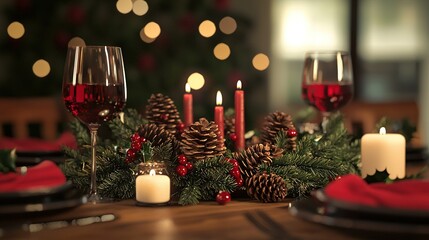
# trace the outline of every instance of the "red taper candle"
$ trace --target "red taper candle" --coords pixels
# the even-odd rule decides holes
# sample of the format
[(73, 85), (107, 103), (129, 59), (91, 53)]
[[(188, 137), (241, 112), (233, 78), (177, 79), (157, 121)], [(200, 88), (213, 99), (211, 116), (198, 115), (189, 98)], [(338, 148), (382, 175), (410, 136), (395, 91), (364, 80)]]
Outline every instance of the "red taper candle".
[(237, 83), (237, 88), (235, 92), (235, 133), (237, 138), (235, 143), (236, 149), (237, 150), (243, 150), (245, 146), (245, 125), (244, 104), (244, 92), (242, 89), (242, 84), (240, 80)]
[(185, 86), (185, 92), (186, 92), (183, 97), (183, 101), (184, 117), (184, 122), (185, 126), (188, 126), (192, 124), (193, 122), (193, 97), (191, 93), (189, 92), (191, 91), (190, 87), (188, 83), (186, 83)]
[(219, 133), (218, 138), (222, 140), (224, 139), (224, 109), (222, 105), (222, 95), (220, 91), (217, 91), (216, 98), (216, 104), (214, 112), (214, 116), (215, 122), (218, 126), (219, 130)]

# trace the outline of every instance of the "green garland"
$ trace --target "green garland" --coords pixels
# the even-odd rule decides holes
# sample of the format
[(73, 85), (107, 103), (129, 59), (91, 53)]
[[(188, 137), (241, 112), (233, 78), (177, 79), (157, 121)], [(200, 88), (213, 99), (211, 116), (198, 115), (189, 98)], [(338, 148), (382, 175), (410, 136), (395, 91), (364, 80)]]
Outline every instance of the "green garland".
[[(297, 147), (296, 151), (288, 152), (281, 157), (273, 161), (271, 165), (261, 164), (259, 170), (262, 172), (275, 173), (283, 178), (286, 182), (288, 186), (288, 197), (300, 197), (307, 196), (311, 190), (322, 188), (335, 178), (339, 176), (351, 173), (359, 173), (358, 163), (360, 158), (360, 148), (359, 141), (353, 139), (344, 126), (342, 116), (338, 114), (331, 118), (326, 128), (326, 133), (322, 134), (308, 134), (301, 136), (297, 143)], [(277, 146), (282, 147), (286, 141), (286, 136), (283, 134), (279, 134), (276, 141)]]
[[(232, 192), (238, 188), (234, 178), (229, 173), (233, 166), (227, 159), (231, 154), (230, 150), (223, 156), (195, 162), (192, 170), (186, 176), (180, 176), (174, 171), (178, 165), (177, 157), (179, 153), (173, 151), (171, 144), (167, 144), (160, 146), (153, 146), (149, 143), (144, 144), (136, 161), (130, 163), (126, 163), (126, 151), (130, 146), (131, 142), (130, 137), (142, 125), (147, 123), (136, 110), (126, 109), (124, 116), (124, 124), (118, 118), (108, 123), (110, 138), (100, 139), (97, 151), (97, 181), (100, 194), (109, 197), (119, 199), (135, 198), (135, 179), (140, 162), (154, 158), (165, 161), (174, 192), (171, 197), (181, 205), (197, 204), (202, 200), (213, 200), (220, 190)], [(327, 134), (304, 135), (299, 138), (296, 151), (286, 152), (283, 156), (276, 159), (269, 166), (263, 164), (259, 166), (259, 172), (273, 172), (282, 177), (288, 183), (288, 197), (300, 197), (308, 195), (311, 190), (323, 187), (337, 176), (350, 173), (358, 173), (358, 162), (360, 158), (359, 144), (358, 140), (353, 140), (344, 127), (341, 116), (336, 115), (330, 121), (327, 127)], [(87, 130), (77, 121), (71, 122), (71, 128), (75, 133), (79, 146), (83, 146), (78, 150), (66, 149), (66, 154), (70, 157), (61, 167), (67, 177), (80, 189), (84, 192), (89, 191), (90, 173), (90, 159), (89, 136)], [(276, 139), (277, 147), (286, 147), (287, 136), (280, 133)]]

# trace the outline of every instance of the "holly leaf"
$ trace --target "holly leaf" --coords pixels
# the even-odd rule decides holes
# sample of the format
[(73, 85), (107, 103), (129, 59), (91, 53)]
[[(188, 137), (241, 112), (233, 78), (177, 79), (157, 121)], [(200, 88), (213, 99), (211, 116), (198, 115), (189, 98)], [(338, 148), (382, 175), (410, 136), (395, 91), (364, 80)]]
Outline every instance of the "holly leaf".
[(390, 179), (389, 176), (389, 174), (386, 169), (382, 171), (375, 170), (377, 171), (372, 175), (367, 175), (367, 176), (364, 180), (368, 183), (375, 183), (379, 182), (390, 183), (399, 180), (403, 180), (398, 178), (394, 179)]
[(11, 172), (15, 172), (16, 164), (15, 166), (16, 154), (15, 155), (16, 150), (14, 149), (12, 150), (0, 150), (0, 172), (5, 173)]

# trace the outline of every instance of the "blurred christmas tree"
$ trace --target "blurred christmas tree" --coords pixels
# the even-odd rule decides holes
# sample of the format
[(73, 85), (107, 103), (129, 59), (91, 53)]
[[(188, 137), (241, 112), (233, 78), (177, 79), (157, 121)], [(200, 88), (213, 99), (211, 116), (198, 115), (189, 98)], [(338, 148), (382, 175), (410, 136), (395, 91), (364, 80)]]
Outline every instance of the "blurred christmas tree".
[[(21, 22), (25, 29), (24, 35), (17, 40), (3, 33), (0, 38), (0, 63), (2, 67), (0, 74), (0, 97), (60, 96), (65, 54), (69, 41), (76, 36), (83, 39), (87, 45), (114, 45), (122, 47), (126, 70), (128, 90), (128, 107), (142, 108), (151, 94), (160, 92), (170, 96), (181, 110), (183, 88), (191, 72), (199, 72), (205, 77), (205, 84), (202, 89), (193, 91), (195, 119), (203, 116), (211, 118), (217, 90), (222, 90), (225, 108), (233, 107), (233, 93), (237, 79), (242, 80), (247, 94), (247, 105), (252, 106), (252, 112), (247, 112), (249, 121), (254, 118), (249, 115), (264, 111), (266, 94), (259, 94), (266, 89), (266, 73), (255, 69), (252, 65), (252, 58), (257, 52), (249, 48), (247, 41), (249, 31), (252, 26), (250, 20), (233, 12), (229, 7), (229, 0), (123, 0), (59, 0), (55, 1), (41, 0), (15, 0), (1, 3), (4, 29), (11, 23), (15, 21)], [(150, 21), (160, 25), (161, 32), (156, 38), (145, 42), (141, 37), (141, 31)], [(37, 77), (31, 68), (38, 59), (45, 59), (50, 65), (50, 73), (44, 77)], [(119, 1), (124, 9), (129, 4), (147, 4), (149, 10), (143, 14), (119, 13)], [(210, 37), (203, 37), (199, 31), (199, 24), (205, 20), (210, 20), (217, 26), (215, 34)], [(226, 33), (219, 30), (219, 22), (226, 16), (232, 17), (237, 25), (237, 29), (231, 33)], [(214, 57), (213, 50), (218, 43), (228, 44), (231, 54), (224, 61)]]

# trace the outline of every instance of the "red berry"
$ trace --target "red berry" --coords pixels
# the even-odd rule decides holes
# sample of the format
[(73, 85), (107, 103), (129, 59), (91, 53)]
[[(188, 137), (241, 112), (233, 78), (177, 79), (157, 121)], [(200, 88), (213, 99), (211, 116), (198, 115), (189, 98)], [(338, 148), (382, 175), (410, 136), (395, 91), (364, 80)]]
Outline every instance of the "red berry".
[(232, 166), (238, 168), (239, 166), (238, 161), (235, 159), (228, 159), (228, 161), (232, 164), (234, 165)]
[(181, 122), (179, 123), (178, 123), (176, 127), (179, 132), (183, 132), (185, 128), (185, 124)]
[(131, 142), (135, 142), (140, 141), (140, 137), (141, 138), (139, 134), (138, 133), (134, 133), (131, 137)]
[(185, 176), (187, 174), (187, 170), (189, 170), (183, 165), (178, 165), (176, 168), (176, 173), (180, 176)]
[(129, 163), (133, 161), (136, 155), (136, 151), (135, 150), (130, 148), (130, 149), (127, 150), (126, 155), (126, 163), (127, 161)]
[(140, 137), (140, 143), (144, 144), (145, 143), (147, 142), (147, 139), (143, 137)]
[(187, 162), (186, 161), (185, 166), (188, 170), (191, 170), (193, 168), (193, 164), (191, 162)]
[(136, 141), (131, 143), (131, 148), (135, 150), (140, 150), (142, 145), (143, 144), (139, 141)]
[(243, 186), (244, 180), (240, 177), (241, 178), (236, 178), (236, 183), (238, 187), (239, 187)]
[(287, 136), (291, 138), (294, 137), (298, 136), (297, 135), (297, 131), (294, 129), (288, 129), (287, 132)]
[(217, 203), (222, 204), (220, 205), (225, 205), (227, 203), (231, 201), (231, 196), (229, 192), (225, 191), (221, 191), (217, 194), (216, 199)]
[(231, 133), (229, 136), (232, 141), (235, 142), (237, 139), (237, 135), (235, 133)]
[(184, 154), (180, 154), (178, 157), (178, 160), (179, 164), (185, 165), (187, 163), (187, 159), (185, 155)]
[(241, 179), (241, 174), (239, 169), (237, 167), (233, 167), (230, 171), (230, 175), (237, 179), (238, 178), (240, 177)]

